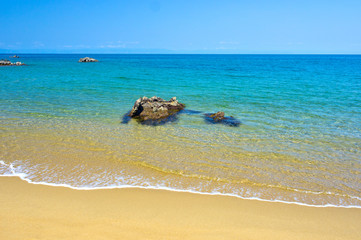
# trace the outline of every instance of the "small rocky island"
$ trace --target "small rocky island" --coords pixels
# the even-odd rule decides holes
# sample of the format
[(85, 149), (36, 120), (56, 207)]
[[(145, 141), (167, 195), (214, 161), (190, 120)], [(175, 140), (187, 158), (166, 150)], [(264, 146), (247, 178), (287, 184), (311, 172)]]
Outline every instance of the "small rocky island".
[(8, 60), (0, 60), (0, 66), (20, 66), (25, 65), (24, 63), (20, 62), (16, 62), (14, 63)]
[(10, 58), (19, 58), (19, 56), (18, 55), (14, 55)]
[(148, 121), (155, 121), (165, 119), (174, 115), (185, 108), (185, 105), (177, 101), (176, 96), (167, 101), (159, 97), (154, 96), (150, 98), (144, 97), (138, 99), (135, 103), (132, 109), (129, 114), (129, 117), (137, 119), (141, 122)]
[(87, 57), (83, 57), (85, 58), (80, 58), (78, 62), (97, 62), (99, 61), (93, 58)]

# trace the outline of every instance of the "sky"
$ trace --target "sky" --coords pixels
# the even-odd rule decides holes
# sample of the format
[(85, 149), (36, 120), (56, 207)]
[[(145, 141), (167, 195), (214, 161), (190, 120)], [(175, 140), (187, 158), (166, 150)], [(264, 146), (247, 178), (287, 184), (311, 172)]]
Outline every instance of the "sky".
[(37, 0), (0, 0), (0, 53), (183, 53), (260, 54), (361, 54), (361, 0), (318, 1), (280, 0), (144, 0)]

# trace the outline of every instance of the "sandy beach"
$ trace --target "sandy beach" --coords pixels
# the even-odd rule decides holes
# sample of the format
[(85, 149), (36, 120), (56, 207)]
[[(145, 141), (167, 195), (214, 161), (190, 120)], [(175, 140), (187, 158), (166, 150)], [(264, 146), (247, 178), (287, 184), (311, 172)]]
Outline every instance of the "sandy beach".
[(133, 1), (129, 0), (89, 1), (19, 1), (1, 1), (0, 56), (0, 240), (361, 240), (361, 30), (361, 1), (260, 1), (205, 1), (163, 0)]
[(205, 195), (158, 190), (136, 189), (86, 190), (75, 190), (67, 188), (30, 184), (16, 177), (0, 177), (0, 196), (0, 239), (126, 239), (309, 239), (361, 239), (361, 209), (307, 207), (291, 204), (264, 202), (253, 200), (245, 200), (233, 197)]

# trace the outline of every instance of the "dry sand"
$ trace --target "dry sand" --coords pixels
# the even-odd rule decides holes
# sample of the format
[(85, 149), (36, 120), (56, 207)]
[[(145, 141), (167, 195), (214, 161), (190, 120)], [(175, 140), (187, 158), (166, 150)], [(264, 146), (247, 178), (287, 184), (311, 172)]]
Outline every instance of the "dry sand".
[(30, 184), (15, 177), (0, 177), (0, 240), (22, 239), (26, 240), (45, 239), (85, 239), (89, 240), (96, 239), (168, 239), (271, 239), (328, 239), (361, 239), (361, 209), (327, 208), (308, 207), (291, 204), (263, 202), (255, 200), (243, 200), (235, 197), (215, 196), (176, 192), (161, 190), (131, 189), (89, 190), (90, 191)]

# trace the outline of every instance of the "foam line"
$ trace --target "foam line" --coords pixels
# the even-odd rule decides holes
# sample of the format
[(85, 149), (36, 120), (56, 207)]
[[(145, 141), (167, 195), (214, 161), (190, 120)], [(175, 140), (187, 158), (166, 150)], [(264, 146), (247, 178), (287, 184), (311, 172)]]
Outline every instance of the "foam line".
[[(15, 169), (12, 164), (7, 164), (3, 161), (0, 160), (0, 164), (8, 167), (12, 174), (4, 174), (0, 175), (0, 177), (17, 177), (24, 181), (29, 182), (27, 183), (38, 185), (42, 185), (56, 187), (64, 187), (76, 190), (93, 190), (116, 189), (121, 189), (130, 188), (139, 189), (160, 190), (164, 190), (168, 191), (188, 193), (205, 195), (234, 197), (246, 200), (255, 200), (265, 202), (272, 202), (289, 204), (293, 204), (302, 206), (313, 207), (320, 207), (349, 208), (356, 208), (361, 209), (361, 206), (355, 205), (348, 205), (346, 206), (330, 204), (320, 205), (307, 204), (305, 203), (288, 201), (280, 200), (269, 200), (256, 197), (243, 197), (235, 194), (214, 192), (208, 193), (191, 190), (180, 189), (176, 189), (167, 187), (155, 186), (147, 186), (121, 185), (116, 186), (96, 187), (75, 187), (68, 184), (60, 184), (44, 182), (34, 182), (27, 178), (27, 174), (23, 173), (16, 173)], [(361, 200), (357, 197), (350, 196), (351, 198), (355, 198)]]

